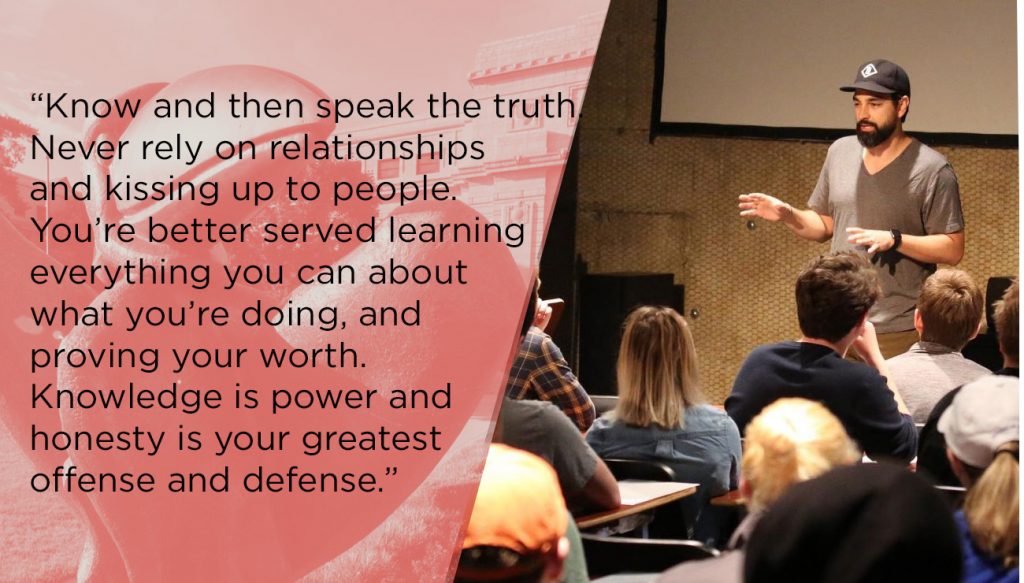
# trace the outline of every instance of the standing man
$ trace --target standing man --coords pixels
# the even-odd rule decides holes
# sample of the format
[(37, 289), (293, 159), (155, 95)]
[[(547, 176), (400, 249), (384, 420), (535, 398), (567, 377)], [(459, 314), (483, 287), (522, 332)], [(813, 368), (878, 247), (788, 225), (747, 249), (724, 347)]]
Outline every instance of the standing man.
[(917, 339), (913, 318), (917, 295), (925, 279), (936, 270), (936, 264), (957, 265), (964, 253), (964, 223), (956, 177), (946, 158), (902, 131), (910, 106), (910, 81), (904, 69), (886, 60), (873, 60), (861, 66), (852, 85), (840, 87), (841, 91), (852, 92), (856, 123), (856, 136), (843, 137), (832, 144), (806, 210), (799, 210), (775, 197), (760, 193), (739, 195), (740, 216), (780, 221), (801, 238), (822, 242), (831, 239), (831, 251), (855, 250), (866, 253), (879, 274), (883, 295), (870, 313), (883, 355), (889, 357), (905, 352)]

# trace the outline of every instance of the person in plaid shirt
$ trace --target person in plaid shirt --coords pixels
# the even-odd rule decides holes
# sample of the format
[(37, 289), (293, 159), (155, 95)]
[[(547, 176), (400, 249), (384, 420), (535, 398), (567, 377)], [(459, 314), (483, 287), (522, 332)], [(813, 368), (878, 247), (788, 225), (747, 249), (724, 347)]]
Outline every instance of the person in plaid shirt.
[(512, 399), (528, 399), (548, 401), (560, 408), (575, 424), (581, 432), (586, 432), (594, 422), (596, 413), (593, 402), (572, 371), (558, 347), (544, 331), (552, 311), (539, 297), (538, 292), (540, 284), (539, 278), (534, 293), (537, 314), (523, 341), (511, 370), (505, 396)]

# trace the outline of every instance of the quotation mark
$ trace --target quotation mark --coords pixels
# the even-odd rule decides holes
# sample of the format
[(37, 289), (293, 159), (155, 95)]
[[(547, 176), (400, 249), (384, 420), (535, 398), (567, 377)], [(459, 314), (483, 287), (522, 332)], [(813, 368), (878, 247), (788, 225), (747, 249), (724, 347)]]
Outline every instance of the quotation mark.
[[(397, 473), (397, 467), (390, 466), (385, 468), (385, 476), (395, 476)], [(377, 491), (379, 492), (383, 492), (383, 488), (378, 486)]]

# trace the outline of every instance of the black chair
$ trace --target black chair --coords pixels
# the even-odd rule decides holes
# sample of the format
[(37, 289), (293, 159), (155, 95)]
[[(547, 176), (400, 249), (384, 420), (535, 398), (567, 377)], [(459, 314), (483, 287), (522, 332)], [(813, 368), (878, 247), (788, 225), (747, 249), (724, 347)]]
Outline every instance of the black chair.
[[(638, 536), (680, 540), (698, 539), (719, 546), (725, 543), (747, 511), (744, 506), (716, 507), (711, 505), (708, 491), (699, 487), (697, 493), (669, 504), (656, 508)], [(609, 458), (604, 460), (617, 480), (680, 481), (672, 467), (663, 462), (647, 460), (630, 460)], [(705, 483), (702, 478), (694, 482)]]
[(625, 480), (629, 479), (657, 481), (676, 481), (675, 471), (667, 464), (657, 461), (608, 458), (604, 460), (612, 473), (618, 480)]
[[(705, 502), (703, 490), (699, 489), (697, 494), (654, 509), (639, 532), (639, 536), (672, 539), (691, 539), (695, 534), (695, 527), (697, 519)], [(669, 465), (659, 461), (616, 459), (611, 458), (604, 460), (617, 480), (679, 481), (675, 472)]]
[(1000, 299), (1012, 282), (1011, 277), (990, 277), (987, 283), (985, 296), (987, 332), (971, 340), (962, 350), (964, 357), (992, 370), (1002, 369), (1003, 360), (999, 349), (997, 336), (994, 324), (994, 303)]
[(607, 537), (589, 534), (581, 534), (589, 575), (594, 578), (617, 573), (659, 573), (685, 561), (698, 560), (717, 556), (718, 552), (696, 541), (684, 540), (646, 539)]

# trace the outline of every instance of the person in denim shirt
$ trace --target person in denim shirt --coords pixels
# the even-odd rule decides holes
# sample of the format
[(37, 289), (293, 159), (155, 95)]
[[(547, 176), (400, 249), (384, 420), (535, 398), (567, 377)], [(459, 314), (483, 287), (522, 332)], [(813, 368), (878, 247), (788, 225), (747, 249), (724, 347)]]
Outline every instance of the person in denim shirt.
[(600, 457), (660, 461), (672, 467), (678, 481), (699, 483), (698, 495), (686, 500), (689, 534), (704, 532), (713, 538), (714, 527), (710, 523), (698, 528), (699, 517), (707, 499), (737, 488), (741, 443), (738, 428), (725, 412), (707, 405), (698, 383), (696, 356), (692, 335), (683, 317), (674, 310), (664, 307), (642, 307), (633, 311), (626, 320), (617, 363), (618, 403), (615, 409), (597, 420), (587, 435), (587, 441)]

